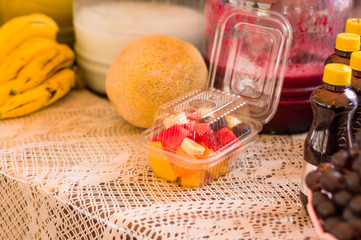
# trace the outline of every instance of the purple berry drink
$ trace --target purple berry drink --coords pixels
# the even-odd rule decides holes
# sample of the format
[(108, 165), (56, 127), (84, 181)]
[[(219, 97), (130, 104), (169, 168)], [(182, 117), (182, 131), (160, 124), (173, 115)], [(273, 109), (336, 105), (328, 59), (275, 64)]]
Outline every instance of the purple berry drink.
[[(253, 2), (252, 7), (269, 9), (282, 14), (288, 19), (293, 29), (293, 40), (285, 74), (283, 87), (277, 112), (272, 121), (264, 126), (264, 132), (273, 133), (294, 133), (307, 131), (311, 125), (312, 121), (312, 112), (309, 100), (311, 92), (322, 85), (321, 81), (324, 63), (327, 57), (334, 53), (335, 42), (337, 34), (344, 31), (345, 23), (350, 13), (351, 0), (311, 0), (299, 1), (295, 0), (279, 1), (258, 0)], [(235, 7), (227, 0), (206, 0), (205, 9), (205, 50), (204, 54), (207, 61), (209, 62), (212, 50), (214, 34), (217, 24), (223, 13), (229, 8)], [(214, 87), (224, 90), (228, 89), (222, 89), (226, 63), (228, 59), (227, 46), (224, 46), (225, 51), (219, 59), (218, 65), (219, 69), (215, 80)], [(249, 51), (251, 54), (258, 46), (250, 46)], [(240, 21), (243, 19), (235, 19), (235, 21)], [(311, 7), (314, 11), (308, 11)], [(226, 40), (223, 44), (229, 44)]]

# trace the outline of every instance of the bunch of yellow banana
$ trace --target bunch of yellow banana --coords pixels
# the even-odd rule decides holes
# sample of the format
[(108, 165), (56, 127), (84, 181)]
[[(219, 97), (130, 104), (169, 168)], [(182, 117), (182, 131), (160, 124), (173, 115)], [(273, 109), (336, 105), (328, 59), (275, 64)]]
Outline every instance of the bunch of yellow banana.
[(66, 45), (57, 43), (55, 39), (59, 29), (56, 23), (50, 18), (42, 14), (32, 14), (14, 18), (5, 23), (0, 29), (0, 119), (10, 118), (22, 116), (36, 111), (45, 107), (59, 99), (69, 92), (75, 85), (76, 75), (72, 67), (74, 63), (74, 52)]

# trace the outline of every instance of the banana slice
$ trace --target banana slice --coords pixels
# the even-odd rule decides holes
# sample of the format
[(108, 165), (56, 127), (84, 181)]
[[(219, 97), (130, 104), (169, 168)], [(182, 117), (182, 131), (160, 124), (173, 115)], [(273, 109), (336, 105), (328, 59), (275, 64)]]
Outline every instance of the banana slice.
[(226, 119), (228, 123), (228, 128), (231, 129), (235, 126), (241, 123), (241, 122), (238, 118), (231, 116), (228, 115), (227, 117), (226, 115)]
[(203, 155), (205, 151), (205, 148), (199, 144), (192, 140), (188, 138), (184, 138), (184, 139), (181, 145), (182, 150), (183, 150), (187, 153), (191, 155)]
[(188, 120), (185, 114), (180, 114), (175, 116), (169, 117), (164, 119), (164, 122), (163, 122), (166, 129), (171, 127), (176, 124), (182, 125), (183, 124), (187, 124), (188, 122)]

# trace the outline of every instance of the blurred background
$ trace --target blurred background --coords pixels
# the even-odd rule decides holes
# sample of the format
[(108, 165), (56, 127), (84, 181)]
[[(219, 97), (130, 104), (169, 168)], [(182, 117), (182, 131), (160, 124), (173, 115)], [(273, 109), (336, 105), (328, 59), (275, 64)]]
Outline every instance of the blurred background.
[(354, 0), (353, 2), (354, 6), (352, 15), (353, 17), (357, 17), (360, 18), (361, 16), (361, 0)]

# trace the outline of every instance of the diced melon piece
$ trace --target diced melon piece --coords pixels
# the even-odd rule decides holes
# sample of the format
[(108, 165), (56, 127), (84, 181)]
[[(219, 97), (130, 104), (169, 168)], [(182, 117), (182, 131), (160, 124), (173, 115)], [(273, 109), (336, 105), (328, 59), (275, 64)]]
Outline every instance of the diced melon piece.
[(187, 187), (196, 187), (201, 186), (204, 182), (205, 184), (206, 179), (205, 172), (202, 170), (198, 170), (194, 173), (189, 175), (183, 176), (182, 175), (181, 180), (180, 182), (182, 186)]
[[(166, 155), (159, 151), (160, 152), (148, 148), (148, 154), (151, 165), (154, 172), (157, 176), (169, 181), (174, 181), (178, 178), (177, 177), (174, 172), (173, 165), (168, 161), (168, 157)], [(155, 147), (163, 150), (161, 142), (149, 142), (148, 145), (150, 147)]]
[[(227, 166), (225, 162), (226, 161), (222, 161), (214, 166), (209, 168), (208, 171), (209, 172), (211, 177), (213, 177), (213, 180), (217, 179), (221, 176), (227, 174), (230, 170)], [(203, 156), (204, 157), (208, 156), (213, 154), (214, 152), (213, 150), (208, 148), (204, 145), (202, 145), (206, 148), (204, 153)]]
[[(174, 171), (176, 176), (183, 176), (192, 174), (196, 172), (198, 170), (194, 169), (196, 166), (196, 164), (188, 166), (190, 167), (188, 168), (182, 167), (175, 164), (174, 167)], [(180, 146), (177, 150), (176, 154), (182, 156), (196, 160), (198, 159), (194, 156), (189, 154), (187, 154)]]
[(209, 148), (203, 143), (201, 143), (201, 147), (202, 145), (205, 149), (205, 150), (202, 156), (203, 159), (208, 156), (212, 155), (214, 152), (215, 151)]
[(197, 170), (181, 167), (177, 165), (174, 165), (174, 172), (176, 176), (181, 176), (179, 177), (192, 174), (196, 172)]
[(208, 169), (208, 171), (211, 175), (213, 178), (213, 180), (217, 179), (221, 176), (226, 174), (230, 172), (230, 170), (225, 162), (221, 162)]

